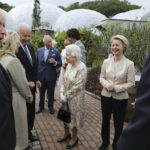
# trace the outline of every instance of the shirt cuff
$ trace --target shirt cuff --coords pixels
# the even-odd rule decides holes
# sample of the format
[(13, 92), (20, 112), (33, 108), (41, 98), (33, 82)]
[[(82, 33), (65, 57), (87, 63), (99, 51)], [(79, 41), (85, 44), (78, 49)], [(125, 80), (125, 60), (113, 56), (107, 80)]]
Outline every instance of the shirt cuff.
[(53, 66), (57, 66), (57, 60), (55, 64), (53, 64)]

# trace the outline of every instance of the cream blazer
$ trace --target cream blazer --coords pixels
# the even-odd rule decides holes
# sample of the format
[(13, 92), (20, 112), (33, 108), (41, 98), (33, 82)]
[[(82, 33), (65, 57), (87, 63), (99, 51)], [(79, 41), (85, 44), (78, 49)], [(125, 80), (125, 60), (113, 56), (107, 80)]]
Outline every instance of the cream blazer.
[[(100, 78), (100, 82), (103, 86), (103, 89), (101, 95), (105, 96), (106, 97), (110, 97), (112, 96), (113, 98), (118, 100), (127, 99), (129, 98), (128, 93), (129, 88), (131, 88), (135, 86), (135, 72), (134, 63), (128, 59), (124, 56), (123, 56), (119, 62), (115, 62), (114, 59), (114, 57), (109, 58), (104, 60), (101, 71)], [(115, 88), (115, 92), (110, 92), (106, 89), (113, 84)]]
[(9, 54), (9, 55), (3, 57), (0, 61), (0, 62), (5, 69), (10, 78), (11, 83), (12, 87), (12, 98), (13, 96), (12, 102), (14, 115), (16, 134), (16, 145), (15, 150), (25, 150), (28, 145), (28, 130), (27, 117), (27, 113), (26, 102), (32, 103), (33, 99), (28, 83), (25, 73), (25, 71), (18, 58), (14, 55)]

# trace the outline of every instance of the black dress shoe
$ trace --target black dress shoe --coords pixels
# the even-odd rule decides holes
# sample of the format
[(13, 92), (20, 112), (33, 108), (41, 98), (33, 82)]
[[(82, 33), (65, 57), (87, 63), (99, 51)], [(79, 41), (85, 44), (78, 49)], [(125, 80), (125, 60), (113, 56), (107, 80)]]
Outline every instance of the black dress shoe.
[(38, 111), (36, 111), (36, 114), (40, 113), (45, 109), (38, 109)]
[(108, 146), (102, 145), (99, 147), (99, 150), (107, 150), (108, 148)]
[(38, 140), (37, 136), (35, 136), (31, 134), (29, 135), (29, 139), (32, 143), (33, 142)]
[(71, 134), (70, 134), (64, 138), (60, 138), (56, 141), (58, 142), (62, 142), (66, 141), (71, 138)]
[(71, 149), (77, 145), (78, 143), (78, 137), (74, 144), (70, 145), (69, 143), (66, 147), (66, 149)]
[(52, 108), (49, 110), (50, 114), (54, 114), (55, 112), (56, 111)]

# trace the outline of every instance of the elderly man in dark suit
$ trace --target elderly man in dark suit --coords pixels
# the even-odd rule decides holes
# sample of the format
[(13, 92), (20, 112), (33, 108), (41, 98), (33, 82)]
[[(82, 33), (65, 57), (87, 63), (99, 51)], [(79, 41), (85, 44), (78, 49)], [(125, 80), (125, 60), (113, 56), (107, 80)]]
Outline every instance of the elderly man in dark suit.
[(18, 59), (20, 60), (25, 69), (27, 80), (30, 81), (29, 87), (30, 87), (33, 97), (33, 102), (31, 104), (27, 103), (27, 109), (28, 123), (28, 127), (29, 137), (30, 141), (34, 141), (37, 140), (37, 137), (34, 136), (31, 131), (34, 125), (35, 113), (35, 99), (36, 87), (35, 85), (41, 86), (41, 84), (37, 79), (37, 62), (34, 50), (34, 48), (29, 44), (31, 36), (31, 29), (29, 25), (23, 23), (21, 24), (20, 24), (18, 28), (18, 32), (20, 36), (20, 38), (19, 45), (20, 43), (19, 52), (17, 54)]
[[(16, 141), (16, 136), (15, 129), (14, 118), (12, 106), (12, 91), (11, 84), (9, 78), (4, 69), (0, 64), (0, 149), (3, 150), (13, 150), (15, 149)], [(6, 32), (5, 29), (5, 23), (6, 21), (4, 11), (0, 9), (0, 47), (3, 38)]]
[(133, 116), (131, 120), (124, 131), (123, 132), (119, 139), (118, 143), (117, 144), (116, 150), (150, 150), (150, 55), (149, 55), (145, 63), (141, 78), (137, 91), (135, 107), (135, 111)]
[(54, 93), (57, 76), (56, 69), (62, 65), (62, 63), (59, 51), (58, 49), (52, 47), (52, 39), (49, 35), (45, 35), (43, 39), (44, 44), (45, 46), (41, 48), (39, 48), (37, 52), (38, 66), (38, 77), (42, 84), (41, 88), (40, 89), (40, 97), (39, 108), (37, 112), (38, 113), (42, 112), (44, 110), (44, 106), (45, 92), (47, 88), (48, 96), (48, 106), (50, 114), (54, 114), (54, 109), (53, 105), (54, 99)]

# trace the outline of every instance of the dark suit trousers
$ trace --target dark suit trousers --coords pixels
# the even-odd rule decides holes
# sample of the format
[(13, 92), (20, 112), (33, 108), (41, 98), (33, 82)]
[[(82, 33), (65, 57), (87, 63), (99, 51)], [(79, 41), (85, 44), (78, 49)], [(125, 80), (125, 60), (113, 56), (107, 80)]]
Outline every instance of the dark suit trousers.
[(54, 81), (48, 81), (42, 82), (42, 87), (40, 89), (40, 98), (39, 107), (40, 109), (44, 109), (45, 95), (46, 90), (47, 88), (48, 96), (48, 107), (49, 109), (53, 108), (54, 98), (55, 88), (56, 80), (52, 80)]
[(115, 132), (114, 138), (112, 146), (115, 147), (116, 144), (122, 132), (123, 128), (123, 124), (125, 119), (126, 107), (127, 103), (127, 99), (121, 100), (117, 100), (111, 97), (106, 97), (102, 96), (101, 99), (102, 116), (102, 129), (101, 134), (103, 142), (103, 145), (108, 146), (110, 142), (110, 125), (111, 113), (113, 113), (113, 118), (114, 122)]
[(33, 102), (30, 104), (31, 103), (27, 103), (27, 113), (28, 123), (28, 127), (29, 135), (34, 125), (35, 113), (35, 91), (32, 91), (33, 98)]

